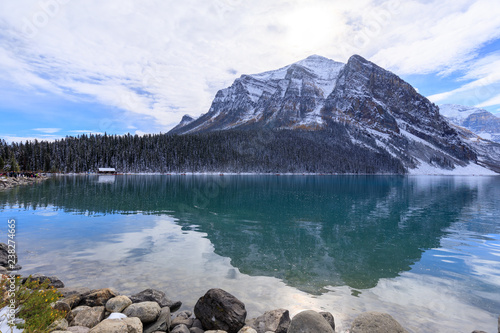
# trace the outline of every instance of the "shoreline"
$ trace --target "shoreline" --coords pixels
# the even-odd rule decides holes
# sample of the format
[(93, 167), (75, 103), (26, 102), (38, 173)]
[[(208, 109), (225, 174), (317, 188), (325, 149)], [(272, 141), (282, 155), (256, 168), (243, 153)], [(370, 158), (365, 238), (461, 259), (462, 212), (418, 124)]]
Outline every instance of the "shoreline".
[(34, 177), (27, 177), (23, 176), (13, 177), (6, 177), (4, 176), (0, 177), (0, 191), (3, 190), (14, 188), (19, 186), (30, 185), (34, 184), (39, 183), (49, 178), (49, 177), (45, 175), (40, 175), (42, 176)]
[[(55, 276), (49, 276), (42, 274), (31, 275), (32, 280), (49, 281), (48, 287), (56, 290), (63, 296), (50, 306), (66, 312), (64, 319), (56, 320), (52, 326), (56, 324), (58, 333), (69, 333), (73, 332), (92, 333), (118, 332), (110, 328), (120, 325), (127, 325), (119, 332), (150, 333), (168, 332), (179, 333), (298, 333), (306, 331), (310, 332), (341, 333), (353, 333), (392, 332), (403, 333), (418, 332), (403, 326), (388, 313), (384, 309), (360, 312), (355, 318), (347, 322), (338, 318), (338, 314), (334, 317), (330, 309), (314, 310), (303, 308), (294, 315), (287, 309), (280, 308), (266, 311), (256, 317), (248, 317), (244, 303), (235, 296), (220, 288), (209, 289), (204, 295), (200, 295), (194, 308), (183, 309), (181, 300), (171, 300), (164, 291), (149, 288), (133, 294), (123, 294), (113, 288), (92, 289), (85, 287), (68, 287)], [(23, 284), (27, 278), (17, 272), (2, 273), (2, 279), (8, 279), (12, 276), (19, 276)], [(488, 331), (475, 330), (471, 333), (497, 333)], [(498, 332), (500, 332), (500, 315), (498, 321)], [(5, 319), (0, 317), (0, 326)], [(130, 329), (131, 324), (135, 329)]]

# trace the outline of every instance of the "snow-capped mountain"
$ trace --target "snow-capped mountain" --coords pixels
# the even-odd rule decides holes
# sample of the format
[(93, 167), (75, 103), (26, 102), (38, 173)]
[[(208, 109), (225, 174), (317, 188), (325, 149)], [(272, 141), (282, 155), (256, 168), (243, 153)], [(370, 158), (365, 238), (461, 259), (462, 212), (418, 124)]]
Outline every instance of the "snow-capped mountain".
[(485, 110), (480, 108), (449, 104), (439, 105), (440, 109), (440, 113), (448, 119), (453, 124), (466, 128), (484, 139), (494, 141), (500, 143), (500, 118)]
[(242, 130), (299, 130), (316, 133), (319, 143), (327, 135), (333, 140), (342, 136), (342, 146), (348, 145), (353, 149), (361, 149), (377, 152), (385, 159), (395, 159), (401, 162), (410, 173), (440, 173), (444, 170), (463, 170), (467, 173), (489, 173), (482, 167), (481, 156), (464, 139), (461, 132), (454, 128), (439, 112), (439, 108), (417, 92), (412, 86), (394, 74), (355, 54), (344, 64), (315, 55), (280, 69), (252, 75), (242, 75), (229, 87), (218, 91), (208, 112), (197, 119), (185, 121), (171, 130), (171, 134), (185, 134), (235, 129)]

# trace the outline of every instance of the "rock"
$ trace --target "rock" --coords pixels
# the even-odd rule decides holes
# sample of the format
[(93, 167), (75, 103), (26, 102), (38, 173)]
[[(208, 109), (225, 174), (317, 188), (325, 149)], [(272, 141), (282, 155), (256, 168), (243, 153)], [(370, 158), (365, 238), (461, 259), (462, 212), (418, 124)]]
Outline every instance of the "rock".
[(151, 323), (156, 321), (159, 316), (161, 309), (157, 302), (151, 301), (145, 301), (147, 302), (135, 303), (130, 305), (122, 312), (129, 317), (138, 317), (142, 323)]
[(203, 329), (196, 327), (191, 327), (189, 330), (190, 333), (204, 333), (205, 331)]
[(325, 319), (330, 325), (335, 332), (335, 325), (334, 316), (329, 312), (319, 312), (319, 314), (323, 316)]
[(486, 333), (488, 332), (477, 330), (475, 330), (471, 333)]
[(64, 298), (75, 295), (83, 296), (88, 294), (92, 291), (91, 290), (90, 288), (82, 287), (73, 288), (69, 287), (66, 287), (62, 288), (58, 288), (58, 291), (61, 293)]
[[(9, 270), (8, 268), (10, 268), (10, 264), (13, 262), (9, 263), (9, 255), (13, 255), (11, 254), (9, 254), (9, 247), (8, 245), (4, 243), (0, 243), (0, 266), (7, 268)], [(14, 253), (14, 262), (16, 265), (18, 261), (17, 254), (18, 253)]]
[(117, 296), (110, 299), (106, 302), (105, 306), (107, 311), (112, 312), (121, 312), (127, 307), (132, 304), (132, 301), (126, 296), (120, 295), (122, 296)]
[(164, 292), (152, 289), (147, 289), (131, 296), (130, 297), (133, 303), (136, 303), (148, 301), (154, 301), (158, 303), (162, 308), (168, 306), (171, 312), (174, 312), (179, 309), (182, 304), (180, 301), (172, 301), (166, 297)]
[(245, 326), (239, 330), (238, 333), (257, 333), (257, 332), (253, 327), (249, 326)]
[(207, 330), (209, 331), (205, 331), (205, 333), (229, 333), (223, 330)]
[(80, 302), (81, 305), (85, 305), (93, 307), (98, 306), (104, 306), (107, 302), (110, 299), (118, 296), (118, 292), (112, 289), (108, 288), (103, 288), (105, 289), (92, 290), (89, 294), (82, 296), (82, 298)]
[(50, 325), (49, 324), (48, 330), (49, 332), (56, 331), (66, 331), (69, 325), (66, 319), (62, 318), (55, 321)]
[(174, 329), (169, 332), (173, 333), (190, 333), (190, 331), (188, 327), (186, 325), (180, 324), (181, 325), (177, 325)]
[(60, 300), (60, 302), (63, 302), (67, 304), (72, 309), (77, 306), (78, 306), (82, 298), (82, 296), (80, 295), (71, 295)]
[(66, 315), (65, 317), (68, 322), (71, 322), (74, 318), (73, 314), (72, 313), (71, 308), (68, 304), (68, 303), (60, 301), (56, 301), (52, 306), (52, 308), (58, 311), (64, 312)]
[(162, 307), (159, 315), (156, 321), (144, 327), (144, 333), (152, 333), (157, 331), (161, 331), (165, 332), (170, 328), (171, 322), (171, 315), (170, 308), (168, 307)]
[(318, 312), (310, 310), (306, 310), (295, 315), (291, 321), (288, 333), (334, 333), (333, 329), (323, 316), (318, 313)]
[(90, 329), (90, 328), (82, 326), (72, 326), (68, 327), (67, 331), (74, 333), (88, 333)]
[(48, 278), (49, 282), (48, 286), (50, 287), (59, 288), (63, 288), (64, 284), (60, 279), (55, 276), (48, 276), (41, 274), (35, 274), (29, 277), (25, 277), (22, 280), (22, 284), (25, 284), (28, 279), (29, 278), (31, 282), (32, 281), (36, 281), (40, 283), (40, 284), (44, 283)]
[(104, 317), (105, 310), (104, 306), (97, 306), (95, 307), (87, 308), (78, 311), (70, 325), (73, 326), (86, 326), (84, 327), (92, 328), (102, 321)]
[(0, 266), (0, 274), (3, 275), (8, 275), (9, 271), (7, 270), (8, 269), (2, 266)]
[(194, 314), (190, 311), (186, 310), (184, 311), (182, 311), (177, 314), (176, 317), (181, 317), (186, 319), (191, 317)]
[(498, 333), (500, 333), (500, 315), (498, 318)]
[(79, 306), (75, 308), (72, 311), (73, 316), (75, 316), (81, 311), (92, 308), (88, 306)]
[(141, 321), (137, 318), (127, 318), (123, 319), (107, 319), (103, 321), (90, 330), (89, 333), (142, 333), (142, 329), (143, 329)]
[(193, 323), (192, 328), (198, 328), (203, 329), (203, 327), (201, 321), (198, 319), (196, 317)]
[(206, 294), (197, 301), (194, 310), (195, 315), (202, 323), (204, 329), (213, 330), (224, 330), (230, 333), (236, 333), (244, 326), (247, 313), (244, 304), (234, 296), (221, 289), (210, 289)]
[(353, 322), (351, 326), (351, 333), (384, 333), (388, 332), (395, 333), (407, 333), (407, 331), (391, 316), (389, 314), (376, 312), (367, 312), (358, 316)]
[(69, 331), (63, 330), (65, 331), (61, 330), (57, 330), (55, 331), (51, 331), (51, 333), (72, 333)]
[(52, 306), (52, 308), (59, 311), (66, 312), (66, 313), (71, 311), (71, 307), (66, 303), (61, 301), (56, 301)]
[(258, 333), (265, 333), (266, 331), (270, 331), (278, 333), (287, 333), (291, 321), (289, 315), (289, 311), (284, 309), (276, 309), (278, 310), (267, 311), (262, 315), (254, 319), (251, 325)]
[(178, 325), (183, 324), (190, 328), (192, 327), (194, 322), (194, 318), (186, 318), (177, 316), (177, 317), (172, 320), (171, 323), (170, 328), (173, 328)]

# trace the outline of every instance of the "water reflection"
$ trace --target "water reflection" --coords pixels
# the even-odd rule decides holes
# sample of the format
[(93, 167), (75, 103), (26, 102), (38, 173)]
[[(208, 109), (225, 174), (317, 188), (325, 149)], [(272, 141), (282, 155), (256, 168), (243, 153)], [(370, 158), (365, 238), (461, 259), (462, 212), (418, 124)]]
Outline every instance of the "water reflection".
[[(500, 179), (496, 177), (323, 177), (225, 176), (117, 176), (113, 182), (104, 182), (98, 177), (59, 177), (32, 187), (22, 187), (0, 193), (0, 215), (6, 218), (17, 217), (17, 237), (24, 274), (39, 272), (58, 275), (71, 286), (83, 285), (95, 288), (112, 286), (126, 294), (150, 287), (165, 290), (173, 298), (182, 299), (185, 309), (192, 309), (196, 301), (210, 287), (221, 287), (242, 298), (252, 317), (272, 308), (285, 307), (293, 313), (306, 308), (332, 311), (336, 317), (340, 333), (347, 328), (350, 320), (362, 311), (382, 310), (390, 313), (407, 328), (416, 332), (494, 330), (500, 307), (500, 224), (497, 219), (500, 207)], [(0, 232), (6, 234), (5, 226), (0, 225)]]
[[(319, 295), (327, 291), (326, 287), (346, 285), (355, 289), (373, 288), (381, 278), (393, 278), (410, 269), (418, 262), (425, 250), (439, 247), (449, 228), (467, 209), (477, 203), (478, 195), (477, 179), (446, 177), (426, 177), (336, 176), (277, 177), (273, 176), (227, 176), (118, 176), (111, 182), (103, 182), (101, 177), (58, 177), (35, 187), (18, 189), (0, 194), (0, 201), (4, 207), (17, 205), (34, 210), (44, 207), (90, 216), (114, 214), (137, 214), (168, 215), (175, 218), (184, 231), (202, 232), (214, 247), (215, 254), (231, 259), (231, 265), (248, 275), (275, 277), (300, 290)], [(99, 239), (117, 227), (110, 221), (90, 230), (87, 221), (80, 225), (72, 225), (72, 232), (90, 235)], [(150, 247), (135, 246), (127, 250), (128, 259), (139, 259), (151, 253), (151, 242), (145, 241)], [(491, 225), (472, 224), (473, 228), (491, 229)], [(137, 228), (137, 238), (145, 225), (131, 226)], [(493, 176), (489, 181), (498, 182)]]

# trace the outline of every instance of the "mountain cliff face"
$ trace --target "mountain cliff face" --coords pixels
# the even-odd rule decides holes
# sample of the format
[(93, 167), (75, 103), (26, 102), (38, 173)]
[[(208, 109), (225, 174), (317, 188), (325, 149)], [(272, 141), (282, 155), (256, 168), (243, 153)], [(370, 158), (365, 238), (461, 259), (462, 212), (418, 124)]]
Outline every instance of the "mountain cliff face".
[(324, 138), (326, 132), (332, 137), (343, 136), (343, 145), (379, 152), (401, 161), (405, 168), (411, 172), (432, 172), (443, 169), (452, 170), (458, 167), (477, 166), (478, 155), (475, 149), (465, 141), (461, 135), (439, 112), (439, 108), (417, 92), (412, 86), (394, 74), (355, 54), (344, 64), (319, 56), (312, 56), (293, 64), (274, 71), (251, 75), (242, 75), (230, 87), (220, 90), (216, 95), (208, 112), (197, 119), (183, 122), (169, 132), (173, 134), (201, 133), (233, 129), (242, 130), (293, 130), (313, 132)]
[(440, 113), (448, 119), (453, 124), (466, 128), (484, 139), (500, 143), (500, 118), (483, 109), (458, 105), (448, 104), (440, 105)]

